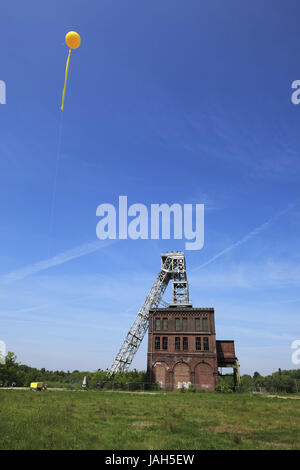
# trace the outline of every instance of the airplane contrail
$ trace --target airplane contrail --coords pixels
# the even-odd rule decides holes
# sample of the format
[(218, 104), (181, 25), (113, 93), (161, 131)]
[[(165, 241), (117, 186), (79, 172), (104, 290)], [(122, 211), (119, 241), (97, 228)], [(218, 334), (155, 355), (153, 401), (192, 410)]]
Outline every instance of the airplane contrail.
[(207, 261), (193, 269), (192, 272), (197, 270), (210, 264), (222, 256), (233, 250), (235, 248), (245, 243), (266, 229), (278, 218), (288, 212), (291, 208), (295, 206), (295, 204), (290, 204), (287, 208), (279, 212), (279, 213), (272, 217), (267, 221), (250, 232), (241, 239), (234, 243), (215, 255)]
[(2, 281), (14, 281), (19, 280), (31, 275), (47, 269), (64, 263), (73, 259), (75, 259), (99, 250), (105, 248), (115, 242), (115, 240), (108, 240), (102, 241), (98, 241), (92, 242), (80, 245), (72, 249), (68, 250), (50, 258), (41, 261), (25, 267), (21, 268), (2, 276)]

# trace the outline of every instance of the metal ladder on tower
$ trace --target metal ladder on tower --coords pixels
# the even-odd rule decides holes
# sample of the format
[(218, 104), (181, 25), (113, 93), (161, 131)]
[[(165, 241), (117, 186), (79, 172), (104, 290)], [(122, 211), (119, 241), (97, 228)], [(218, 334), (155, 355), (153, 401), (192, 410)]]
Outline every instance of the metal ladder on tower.
[(189, 292), (186, 271), (186, 266), (184, 253), (171, 251), (161, 255), (161, 269), (154, 283), (147, 296), (143, 305), (139, 311), (118, 352), (109, 370), (109, 375), (128, 370), (148, 328), (149, 320), (149, 311), (153, 308), (157, 308), (162, 301), (162, 298), (170, 280), (173, 280), (173, 304), (179, 307), (189, 305)]

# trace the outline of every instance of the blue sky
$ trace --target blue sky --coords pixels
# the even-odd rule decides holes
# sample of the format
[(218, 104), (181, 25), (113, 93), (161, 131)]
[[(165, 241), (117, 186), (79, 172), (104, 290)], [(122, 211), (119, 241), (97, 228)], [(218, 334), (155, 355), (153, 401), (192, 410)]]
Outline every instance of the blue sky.
[[(1, 224), (0, 235), (0, 337), (22, 362), (33, 366), (68, 370), (105, 368), (109, 366), (159, 270), (161, 251), (184, 250), (184, 240), (148, 240), (101, 242), (96, 239), (96, 207), (102, 203), (117, 204), (119, 195), (128, 195), (128, 203), (205, 203), (205, 243), (202, 250), (186, 252), (191, 299), (195, 307), (215, 307), (217, 338), (235, 340), (242, 373), (269, 373), (279, 368), (293, 368), (291, 343), (300, 336), (299, 306), (300, 258), (300, 170), (299, 149), (300, 107), (291, 103), (291, 83), (300, 77), (299, 38), (299, 1), (165, 0), (142, 2), (137, 0), (40, 2), (12, 0), (1, 6), (0, 31), (0, 80), (5, 81), (7, 89), (6, 104), (0, 106), (0, 150), (1, 160), (0, 183)], [(72, 53), (65, 105), (52, 226), (50, 222), (60, 120), (60, 105), (67, 51), (63, 38), (69, 29), (81, 33), (82, 46)], [(146, 344), (145, 340), (132, 365), (140, 369), (146, 368)]]

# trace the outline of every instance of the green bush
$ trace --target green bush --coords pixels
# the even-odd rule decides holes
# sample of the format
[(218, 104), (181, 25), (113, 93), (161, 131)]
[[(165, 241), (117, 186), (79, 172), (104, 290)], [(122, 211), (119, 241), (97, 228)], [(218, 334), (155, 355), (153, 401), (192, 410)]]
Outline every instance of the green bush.
[(216, 385), (215, 390), (216, 392), (223, 393), (233, 393), (233, 391), (232, 387), (228, 384), (224, 382), (220, 382)]

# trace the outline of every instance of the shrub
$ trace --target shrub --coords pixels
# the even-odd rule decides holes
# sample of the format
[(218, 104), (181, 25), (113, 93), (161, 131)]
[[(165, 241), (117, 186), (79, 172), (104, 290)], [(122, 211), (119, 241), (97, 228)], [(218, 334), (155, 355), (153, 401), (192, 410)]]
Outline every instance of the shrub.
[(233, 389), (232, 388), (229, 384), (220, 382), (220, 383), (217, 384), (215, 388), (215, 391), (221, 393), (233, 393)]

